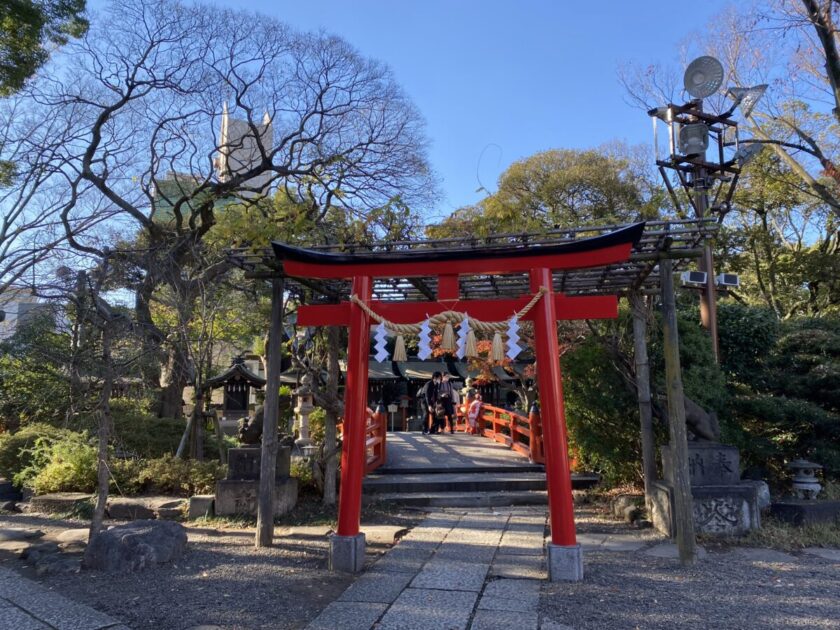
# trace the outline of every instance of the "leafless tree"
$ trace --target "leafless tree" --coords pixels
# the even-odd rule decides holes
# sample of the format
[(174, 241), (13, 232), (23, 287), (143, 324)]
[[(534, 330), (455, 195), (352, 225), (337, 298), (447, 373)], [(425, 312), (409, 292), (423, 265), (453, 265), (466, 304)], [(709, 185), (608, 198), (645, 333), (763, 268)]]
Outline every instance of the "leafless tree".
[[(101, 255), (97, 241), (74, 227), (91, 216), (107, 216), (109, 226), (133, 244), (120, 248), (114, 264), (124, 266), (126, 283), (136, 291), (135, 311), (150, 350), (166, 349), (170, 368), (159, 411), (161, 415), (178, 415), (189, 364), (176, 339), (172, 344), (155, 324), (150, 307), (154, 293), (165, 285), (176, 295), (191, 296), (197, 275), (181, 272), (196, 263), (193, 256), (226, 203), (236, 199), (250, 200), (282, 187), (290, 197), (308, 202), (310, 215), (316, 219), (335, 206), (360, 215), (397, 197), (410, 204), (422, 204), (435, 190), (426, 158), (422, 120), (385, 66), (362, 57), (342, 39), (321, 34), (300, 34), (277, 21), (263, 16), (165, 0), (114, 0), (101, 15), (94, 15), (88, 36), (65, 47), (58, 62), (16, 97), (15, 105), (50, 123), (51, 130), (36, 145), (43, 153), (49, 145), (48, 176), (39, 191), (52, 186), (62, 206), (51, 216), (63, 223), (70, 244), (78, 251)], [(224, 260), (202, 270), (200, 282), (211, 282), (227, 269)], [(222, 132), (224, 102), (228, 106), (227, 132)], [(150, 382), (161, 376), (153, 371), (146, 376)]]
[[(744, 87), (765, 83), (771, 87), (742, 127), (752, 142), (767, 144), (799, 179), (803, 191), (828, 208), (835, 217), (840, 217), (840, 170), (837, 165), (840, 148), (840, 61), (838, 23), (840, 19), (840, 4), (835, 0), (773, 0), (769, 2), (740, 3), (713, 18), (711, 28), (705, 29), (701, 47), (695, 47), (696, 54), (712, 54), (721, 60), (727, 73), (725, 85)], [(648, 108), (680, 100), (678, 74), (673, 70), (655, 66), (642, 68), (629, 66), (621, 70), (620, 76), (632, 103)], [(722, 112), (723, 97), (721, 93), (711, 105)]]
[[(40, 120), (20, 102), (4, 100), (0, 102), (0, 294), (23, 282), (30, 273), (34, 273), (65, 244), (65, 228), (58, 217), (61, 201), (61, 192), (56, 190), (57, 183), (54, 160), (58, 147), (50, 139), (56, 132), (55, 121)], [(93, 226), (105, 218), (101, 213), (97, 216), (80, 213), (65, 226), (70, 234), (76, 234)]]

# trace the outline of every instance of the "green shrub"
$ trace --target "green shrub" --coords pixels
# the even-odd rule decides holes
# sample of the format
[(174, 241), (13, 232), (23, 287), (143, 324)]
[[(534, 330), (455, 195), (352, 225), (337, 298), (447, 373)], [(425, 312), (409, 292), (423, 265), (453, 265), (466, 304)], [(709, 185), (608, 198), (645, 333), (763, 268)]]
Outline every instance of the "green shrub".
[(768, 356), (768, 350), (776, 344), (780, 333), (780, 324), (774, 312), (768, 308), (752, 307), (736, 303), (718, 303), (718, 321), (721, 368), (734, 382), (749, 383), (758, 387)]
[(317, 406), (309, 415), (309, 424), (310, 438), (315, 445), (319, 445), (322, 444), (325, 438), (325, 429), (326, 413), (324, 409)]
[(769, 477), (771, 484), (779, 486), (785, 484), (790, 476), (784, 465), (793, 458), (804, 457), (822, 464), (830, 477), (840, 475), (840, 322), (835, 318), (805, 318), (780, 324), (772, 344), (762, 348), (762, 359), (755, 363), (755, 369), (744, 372), (751, 376), (732, 386), (732, 419), (725, 437), (741, 449), (742, 462)]
[(56, 440), (38, 438), (30, 450), (31, 456), (30, 464), (14, 476), (14, 481), (17, 485), (29, 487), (37, 494), (57, 492), (94, 492), (97, 481), (97, 448), (86, 433), (70, 433), (66, 436)]
[(638, 410), (635, 400), (612, 365), (602, 345), (595, 338), (588, 338), (581, 344), (562, 357), (564, 380), (565, 406), (571, 452), (579, 468), (597, 472), (602, 475), (605, 484), (611, 485), (640, 479), (641, 464)]
[[(37, 494), (56, 492), (94, 492), (97, 484), (97, 446), (86, 432), (79, 433), (43, 425), (31, 425), (12, 435), (0, 436), (0, 455), (15, 484), (32, 489)], [(147, 459), (113, 457), (113, 450), (109, 461), (112, 491), (125, 495), (156, 493), (184, 495), (213, 493), (217, 480), (224, 478), (227, 468), (216, 461), (198, 461), (177, 459), (170, 453), (159, 458)]]
[(129, 458), (111, 458), (109, 463), (111, 476), (110, 483), (110, 491), (120, 495), (135, 495), (140, 494), (145, 490), (140, 480), (140, 474), (146, 464), (144, 460)]
[(47, 445), (58, 440), (68, 438), (74, 432), (43, 423), (34, 423), (25, 426), (14, 433), (7, 433), (0, 435), (0, 476), (10, 479), (32, 464), (33, 450), (37, 441)]
[[(715, 410), (724, 424), (727, 417), (728, 400), (725, 377), (714, 358), (710, 336), (701, 326), (698, 308), (693, 307), (678, 311), (677, 318), (680, 347), (680, 367), (685, 395), (707, 410)], [(654, 393), (658, 395), (664, 408), (667, 404), (665, 398), (665, 367), (663, 349), (661, 316), (657, 313), (656, 322), (650, 329), (651, 337), (649, 349), (651, 377)]]
[(309, 494), (320, 494), (320, 491), (315, 481), (311, 462), (301, 459), (294, 459), (291, 464), (291, 471), (290, 475), (298, 480), (298, 484), (299, 492), (304, 495)]
[(112, 402), (111, 407), (114, 424), (113, 435), (111, 442), (120, 453), (139, 458), (158, 458), (166, 454), (175, 452), (185, 428), (185, 419), (158, 418), (149, 410), (149, 402), (145, 400), (117, 399)]
[(70, 385), (62, 358), (67, 359), (70, 345), (68, 335), (53, 332), (54, 324), (49, 317), (39, 317), (19, 328), (12, 337), (0, 343), (0, 431), (14, 431), (31, 423), (44, 423), (57, 424), (65, 421), (70, 399)]
[[(615, 347), (632, 365), (633, 344), (629, 312), (623, 308), (618, 319), (599, 324), (599, 336), (589, 336), (563, 355), (564, 392), (570, 447), (578, 467), (600, 473), (606, 486), (641, 480), (641, 454), (639, 414), (635, 389), (616, 368), (617, 361), (612, 351)], [(714, 361), (709, 337), (698, 323), (699, 313), (695, 307), (678, 312), (678, 327), (680, 338), (680, 359), (685, 393), (704, 408), (725, 411), (727, 398), (724, 377)], [(662, 407), (666, 407), (664, 396), (664, 358), (662, 352), (661, 317), (657, 314), (655, 324), (650, 325), (649, 359), (652, 393)], [(657, 443), (667, 442), (667, 427), (655, 421)]]
[(162, 457), (146, 461), (137, 478), (139, 484), (143, 491), (167, 494), (205, 494), (214, 492), (216, 481), (224, 478), (226, 473), (226, 467), (218, 462), (214, 461), (201, 462), (193, 460), (186, 460), (175, 458), (171, 453)]

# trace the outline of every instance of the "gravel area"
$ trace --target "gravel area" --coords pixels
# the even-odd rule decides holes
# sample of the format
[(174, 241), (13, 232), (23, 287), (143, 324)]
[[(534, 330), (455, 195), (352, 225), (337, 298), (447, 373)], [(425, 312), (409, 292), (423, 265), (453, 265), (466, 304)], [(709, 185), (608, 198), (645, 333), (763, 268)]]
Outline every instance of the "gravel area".
[[(38, 577), (11, 551), (0, 551), (0, 566), (11, 568), (72, 599), (96, 608), (135, 629), (154, 628), (185, 630), (203, 625), (227, 630), (302, 628), (333, 607), (344, 621), (323, 627), (369, 627), (384, 614), (383, 627), (411, 625), (417, 628), (485, 628), (508, 627), (573, 630), (641, 628), (645, 629), (718, 628), (726, 629), (837, 628), (840, 617), (840, 551), (823, 550), (825, 557), (755, 548), (707, 545), (705, 559), (687, 570), (668, 554), (666, 540), (652, 529), (640, 530), (613, 519), (595, 505), (583, 504), (576, 507), (576, 522), (584, 544), (585, 580), (577, 583), (549, 583), (542, 578), (545, 572), (543, 555), (518, 553), (530, 547), (539, 548), (544, 511), (535, 507), (514, 509), (511, 513), (449, 510), (430, 516), (346, 593), (353, 577), (327, 572), (327, 526), (278, 529), (279, 543), (270, 550), (254, 550), (252, 529), (189, 528), (190, 550), (175, 564), (132, 574), (79, 573)], [(497, 553), (489, 573), (484, 559), (448, 554), (445, 541), (439, 551), (438, 567), (425, 544), (438, 545), (462, 517), (470, 521), (451, 537), (453, 550), (466, 545), (470, 534), (508, 554)], [(369, 539), (380, 539), (369, 546), (368, 566), (386, 550), (398, 529), (415, 525), (419, 514), (382, 516), (382, 528), (368, 527)], [(0, 527), (40, 529), (51, 539), (67, 528), (84, 526), (81, 521), (60, 521), (35, 515), (0, 516)], [(464, 602), (426, 601), (453, 589), (440, 589), (440, 582), (460, 585)], [(482, 539), (483, 526), (500, 529), (500, 519), (510, 521), (505, 535)], [(448, 611), (459, 618), (437, 619), (430, 627), (427, 617)], [(440, 572), (463, 568), (455, 583)], [(482, 563), (481, 574), (471, 575), (468, 563)], [(384, 574), (387, 588), (373, 583)], [(665, 557), (650, 555), (661, 550)]]
[[(639, 552), (589, 552), (584, 554), (584, 582), (570, 584), (546, 583), (543, 588), (540, 610), (543, 626), (552, 621), (578, 630), (711, 628), (738, 629), (839, 628), (840, 622), (840, 563), (804, 554), (793, 554), (789, 557), (773, 552), (745, 553), (738, 548), (708, 547), (707, 557), (691, 569), (681, 569), (677, 560), (651, 557)], [(592, 507), (583, 507), (577, 516), (578, 530), (584, 533), (602, 532), (619, 533), (635, 531), (602, 516)], [(658, 536), (651, 532), (644, 535), (654, 542)]]
[[(278, 527), (279, 540), (273, 548), (256, 550), (253, 546), (254, 529), (222, 529), (204, 526), (188, 526), (188, 552), (176, 563), (132, 574), (108, 574), (92, 571), (70, 574), (39, 576), (12, 552), (0, 552), (0, 565), (14, 570), (50, 589), (119, 619), (134, 629), (151, 628), (183, 630), (203, 624), (228, 630), (285, 629), (302, 628), (342, 593), (353, 580), (352, 576), (327, 571), (328, 526), (291, 528), (293, 533)], [(46, 532), (46, 540), (69, 528), (85, 527), (86, 522), (59, 520), (41, 515), (0, 515), (0, 527), (33, 528)], [(384, 545), (368, 545), (368, 563), (375, 561), (388, 547)], [(404, 526), (413, 524), (409, 517)]]

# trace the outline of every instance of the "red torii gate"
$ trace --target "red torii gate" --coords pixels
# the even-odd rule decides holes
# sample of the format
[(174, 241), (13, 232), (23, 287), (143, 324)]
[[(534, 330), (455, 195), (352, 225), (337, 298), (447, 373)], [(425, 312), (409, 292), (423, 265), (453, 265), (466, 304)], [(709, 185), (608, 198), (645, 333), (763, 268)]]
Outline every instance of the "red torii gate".
[[(271, 244), (287, 276), (323, 279), (352, 279), (352, 294), (387, 320), (399, 324), (415, 323), (446, 310), (466, 311), (473, 318), (489, 321), (505, 320), (528, 303), (531, 294), (512, 299), (460, 300), (459, 276), (528, 273), (532, 295), (544, 288), (544, 295), (524, 319), (533, 321), (534, 328), (550, 519), (549, 574), (551, 580), (582, 580), (582, 553), (576, 539), (556, 323), (558, 319), (601, 319), (618, 317), (618, 297), (613, 295), (571, 297), (553, 291), (552, 271), (604, 266), (629, 260), (631, 249), (643, 233), (645, 223), (638, 223), (605, 235), (554, 245), (496, 247), (491, 249), (427, 250), (355, 254), (326, 253), (298, 248), (275, 242)], [(363, 568), (365, 540), (360, 530), (361, 496), (365, 465), (365, 436), (370, 318), (365, 309), (350, 300), (336, 305), (303, 305), (297, 310), (299, 326), (349, 325), (344, 428), (337, 534), (331, 538), (330, 563), (331, 569), (357, 572)], [(438, 276), (437, 301), (397, 302), (372, 300), (373, 278), (417, 278)]]

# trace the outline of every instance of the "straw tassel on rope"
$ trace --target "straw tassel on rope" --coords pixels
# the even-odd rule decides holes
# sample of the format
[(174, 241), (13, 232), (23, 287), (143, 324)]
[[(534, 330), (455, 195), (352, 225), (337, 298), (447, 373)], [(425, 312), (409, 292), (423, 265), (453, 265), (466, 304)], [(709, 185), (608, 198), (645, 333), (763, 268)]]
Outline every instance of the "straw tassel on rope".
[(500, 363), (504, 361), (505, 355), (504, 345), (501, 334), (498, 330), (494, 335), (492, 343), (491, 356), (491, 361)]
[(405, 341), (403, 335), (398, 335), (396, 339), (392, 360), (396, 362), (403, 362), (407, 361), (407, 354), (406, 350)]
[(474, 331), (470, 329), (467, 334), (466, 341), (465, 356), (469, 358), (474, 358), (478, 357), (477, 345)]
[(442, 339), (440, 347), (445, 351), (449, 352), (453, 352), (457, 349), (454, 330), (451, 322), (447, 321), (447, 322), (444, 328)]

